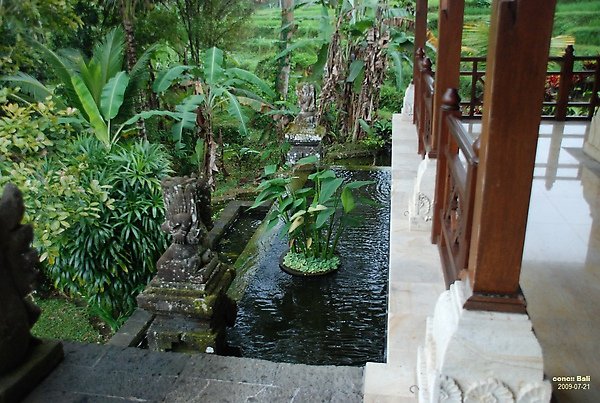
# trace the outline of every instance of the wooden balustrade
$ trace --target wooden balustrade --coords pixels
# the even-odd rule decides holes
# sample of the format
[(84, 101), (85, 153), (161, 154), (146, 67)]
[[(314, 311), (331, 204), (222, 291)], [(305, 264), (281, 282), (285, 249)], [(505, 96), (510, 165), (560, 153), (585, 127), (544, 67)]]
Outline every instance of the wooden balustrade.
[[(561, 57), (550, 57), (548, 62), (553, 62), (560, 65), (560, 71), (552, 71), (548, 69), (546, 74), (547, 78), (552, 76), (559, 77), (558, 93), (556, 96), (556, 101), (544, 101), (544, 107), (554, 107), (554, 115), (542, 114), (543, 118), (553, 118), (558, 121), (573, 120), (591, 120), (596, 106), (600, 105), (597, 93), (600, 89), (600, 56), (574, 56), (574, 47), (570, 45), (565, 49), (565, 54)], [(587, 109), (587, 113), (579, 116), (573, 116), (568, 114), (568, 107), (578, 107), (583, 109)], [(584, 82), (588, 77), (592, 77), (591, 88), (577, 88), (575, 81)], [(584, 68), (587, 63), (590, 69)], [(547, 91), (552, 89), (547, 85)], [(581, 91), (585, 93), (576, 94)]]
[[(600, 100), (597, 94), (600, 89), (600, 56), (575, 56), (573, 46), (569, 45), (566, 49), (564, 56), (548, 58), (549, 66), (547, 70), (546, 99), (543, 103), (542, 118), (560, 121), (571, 120), (591, 120), (596, 107), (600, 105)], [(461, 64), (460, 77), (469, 77), (469, 83), (467, 87), (468, 99), (464, 99), (460, 102), (462, 118), (481, 119), (481, 109), (483, 102), (483, 93), (482, 88), (485, 83), (486, 67), (485, 69), (486, 57), (461, 57)], [(420, 73), (421, 66), (425, 58), (423, 53), (417, 53), (418, 77), (414, 82), (415, 86), (415, 108), (422, 96), (430, 96), (427, 92), (421, 94), (419, 84), (423, 78)], [(584, 113), (579, 115), (569, 114), (569, 108), (578, 108)], [(552, 69), (553, 64), (560, 65), (560, 70)], [(577, 86), (576, 82), (586, 84)], [(415, 124), (418, 118), (415, 114)], [(589, 68), (582, 68), (585, 64)], [(419, 154), (423, 151), (420, 147)], [(431, 72), (431, 77), (435, 74)]]
[(432, 69), (432, 61), (427, 57), (425, 57), (425, 53), (422, 48), (417, 51), (419, 70), (418, 76), (415, 82), (415, 96), (414, 113), (415, 121), (419, 138), (419, 144), (418, 153), (423, 156), (432, 148), (431, 137), (433, 110), (434, 77)]
[[(573, 46), (569, 45), (566, 49), (564, 56), (548, 58), (549, 66), (547, 70), (546, 99), (543, 106), (547, 113), (543, 109), (541, 116), (545, 119), (554, 119), (558, 121), (573, 120), (590, 120), (596, 106), (600, 105), (597, 94), (600, 89), (600, 56), (575, 56)], [(478, 91), (477, 84), (485, 84), (484, 79), (486, 72), (485, 65), (487, 57), (461, 57), (462, 68), (460, 72), (461, 77), (470, 77), (468, 89), (469, 99), (461, 101), (462, 118), (480, 118), (483, 95), (482, 91)], [(589, 77), (593, 77), (587, 88), (583, 90), (575, 86), (575, 81), (582, 82)], [(579, 115), (569, 114), (569, 108), (576, 108), (586, 109), (585, 114)], [(560, 70), (552, 70), (552, 64), (560, 65)], [(590, 69), (581, 68), (585, 64), (589, 65)]]
[(443, 98), (441, 132), (438, 152), (438, 174), (435, 199), (433, 231), (433, 239), (438, 245), (442, 259), (445, 281), (448, 286), (457, 279), (464, 279), (467, 272), (473, 214), (473, 208), (478, 162), (478, 143), (473, 141), (466, 132), (461, 122), (460, 101), (457, 89), (448, 89)]
[(478, 95), (477, 84), (480, 83), (483, 87), (484, 83), (485, 70), (480, 70), (480, 66), (485, 65), (486, 57), (461, 57), (461, 65), (466, 65), (471, 64), (471, 69), (461, 69), (460, 74), (461, 77), (465, 76), (470, 77), (469, 88), (469, 100), (461, 100), (460, 104), (463, 118), (481, 118), (481, 108), (483, 101), (483, 93)]

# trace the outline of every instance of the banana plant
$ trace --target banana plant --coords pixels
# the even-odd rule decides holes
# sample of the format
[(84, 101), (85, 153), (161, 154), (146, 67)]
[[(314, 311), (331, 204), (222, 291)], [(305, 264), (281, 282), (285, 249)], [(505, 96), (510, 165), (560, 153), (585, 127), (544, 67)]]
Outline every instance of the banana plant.
[(153, 85), (153, 90), (161, 95), (176, 83), (187, 84), (188, 88), (193, 87), (193, 92), (174, 108), (179, 122), (173, 125), (172, 132), (173, 140), (182, 148), (184, 143), (184, 135), (194, 130), (197, 136), (196, 141), (195, 153), (199, 166), (200, 173), (204, 175), (209, 184), (214, 187), (214, 178), (218, 170), (216, 144), (214, 140), (214, 130), (213, 123), (215, 114), (226, 112), (238, 122), (240, 135), (248, 135), (246, 106), (263, 113), (273, 108), (261, 95), (255, 93), (256, 89), (269, 98), (275, 98), (276, 94), (268, 84), (252, 73), (239, 68), (226, 68), (223, 51), (214, 47), (205, 52), (201, 66), (188, 66), (180, 65), (172, 67), (159, 73)]
[(125, 120), (133, 114), (133, 101), (137, 92), (143, 88), (147, 79), (147, 67), (153, 48), (148, 49), (139, 59), (128, 74), (124, 69), (124, 34), (122, 29), (116, 28), (109, 32), (94, 48), (92, 57), (88, 60), (79, 51), (63, 50), (56, 52), (36, 41), (32, 41), (32, 46), (37, 49), (59, 83), (58, 87), (53, 88), (42, 83), (30, 75), (20, 72), (12, 76), (2, 77), (1, 80), (19, 87), (36, 101), (42, 101), (47, 97), (53, 95), (61, 106), (75, 108), (79, 111), (82, 123), (91, 129), (96, 137), (107, 146), (116, 141), (117, 135), (128, 125), (122, 125)]

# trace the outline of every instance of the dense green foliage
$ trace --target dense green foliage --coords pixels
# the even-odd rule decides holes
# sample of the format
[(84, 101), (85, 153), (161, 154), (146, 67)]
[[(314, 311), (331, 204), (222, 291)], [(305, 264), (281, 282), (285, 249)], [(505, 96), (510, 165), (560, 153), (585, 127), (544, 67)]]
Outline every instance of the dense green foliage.
[(27, 220), (35, 223), (35, 246), (40, 252), (45, 274), (55, 287), (72, 295), (86, 298), (103, 317), (116, 319), (130, 312), (135, 305), (135, 296), (147, 282), (154, 271), (156, 260), (167, 245), (160, 228), (163, 212), (159, 180), (169, 172), (168, 157), (159, 145), (154, 145), (141, 141), (124, 142), (109, 149), (92, 137), (76, 138), (72, 127), (67, 123), (60, 123), (69, 113), (56, 110), (52, 101), (22, 107), (9, 102), (1, 106), (4, 117), (0, 121), (0, 186), (10, 180), (23, 190), (27, 209)]
[(199, 64), (202, 49), (217, 47), (229, 48), (234, 43), (238, 42), (249, 16), (253, 10), (249, 0), (171, 0), (177, 9), (187, 36), (190, 55), (191, 59), (195, 64)]
[[(572, 37), (574, 41), (574, 46), (578, 55), (595, 55), (600, 53), (600, 7), (600, 0), (558, 0), (555, 14), (553, 30), (553, 37)], [(474, 28), (465, 33), (463, 40), (470, 53), (485, 54), (485, 52), (481, 47), (487, 36), (490, 13), (490, 0), (466, 0), (465, 5), (465, 26)], [(430, 30), (437, 32), (439, 0), (429, 0), (428, 4), (429, 8), (428, 22)], [(558, 40), (554, 54), (561, 54), (566, 45), (562, 46)]]
[[(32, 43), (41, 53), (61, 85), (61, 92), (65, 100), (64, 104), (78, 111), (82, 123), (90, 129), (95, 136), (107, 146), (114, 142), (125, 125), (116, 126), (115, 122), (122, 122), (133, 114), (133, 101), (147, 80), (147, 66), (151, 52), (144, 52), (129, 74), (123, 71), (125, 38), (122, 29), (113, 29), (94, 48), (93, 55), (89, 60), (78, 51), (64, 51), (55, 52), (38, 42)], [(36, 101), (41, 102), (48, 96), (54, 95), (53, 89), (46, 86), (28, 74), (20, 73), (12, 76), (4, 76), (3, 80), (19, 87)]]
[(131, 313), (135, 305), (135, 296), (142, 290), (155, 271), (155, 263), (167, 246), (166, 239), (160, 228), (163, 218), (163, 205), (160, 188), (160, 179), (169, 173), (168, 158), (160, 146), (141, 141), (127, 141), (108, 150), (95, 139), (87, 138), (73, 143), (74, 155), (81, 171), (80, 181), (105, 189), (113, 203), (99, 205), (97, 217), (88, 216), (81, 219), (67, 231), (67, 239), (62, 239), (61, 252), (53, 264), (49, 265), (47, 273), (57, 288), (73, 295), (82, 295), (96, 308), (102, 317), (118, 319)]
[(18, 70), (25, 71), (31, 71), (35, 66), (35, 58), (30, 54), (27, 39), (31, 38), (48, 43), (58, 43), (70, 34), (74, 33), (83, 23), (76, 10), (77, 0), (24, 0), (14, 1), (10, 0), (0, 2), (0, 57), (0, 75), (13, 73)]

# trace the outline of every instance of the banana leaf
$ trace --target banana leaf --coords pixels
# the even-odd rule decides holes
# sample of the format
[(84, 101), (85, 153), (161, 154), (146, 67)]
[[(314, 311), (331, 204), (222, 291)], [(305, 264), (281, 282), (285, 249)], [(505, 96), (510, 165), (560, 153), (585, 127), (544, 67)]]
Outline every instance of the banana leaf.
[(107, 121), (116, 117), (123, 102), (125, 91), (129, 82), (129, 76), (123, 71), (118, 73), (107, 82), (102, 91), (100, 106), (102, 114)]

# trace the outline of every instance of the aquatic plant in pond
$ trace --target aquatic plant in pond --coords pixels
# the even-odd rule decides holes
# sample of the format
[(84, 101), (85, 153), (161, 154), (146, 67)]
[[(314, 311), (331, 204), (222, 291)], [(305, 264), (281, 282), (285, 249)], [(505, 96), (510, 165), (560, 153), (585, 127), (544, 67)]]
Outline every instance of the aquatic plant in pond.
[(356, 190), (354, 195), (368, 197), (378, 202), (376, 206), (358, 204), (354, 213), (362, 218), (360, 224), (346, 228), (338, 243), (337, 254), (341, 261), (341, 269), (325, 276), (313, 277), (291, 276), (279, 269), (280, 256), (288, 249), (288, 242), (278, 234), (284, 223), (280, 221), (272, 231), (266, 231), (267, 221), (261, 225), (262, 231), (255, 236), (243, 253), (244, 259), (235, 263), (237, 275), (229, 291), (238, 304), (238, 316), (234, 327), (226, 332), (229, 345), (239, 348), (242, 357), (317, 365), (362, 365), (366, 362), (382, 362), (384, 356), (387, 316), (387, 291), (389, 240), (390, 169), (348, 170), (332, 167), (337, 176), (348, 182), (359, 180), (372, 180), (376, 182)]
[[(355, 181), (344, 184), (343, 178), (339, 178), (332, 169), (319, 169), (308, 176), (307, 186), (295, 190), (291, 185), (292, 177), (273, 177), (276, 171), (274, 166), (265, 167), (265, 176), (270, 177), (259, 185), (260, 192), (252, 207), (256, 208), (266, 201), (275, 200), (276, 204), (268, 216), (269, 227), (275, 226), (279, 221), (283, 221), (282, 233), (288, 238), (289, 250), (283, 258), (284, 265), (296, 271), (307, 274), (316, 274), (329, 272), (337, 269), (340, 262), (335, 253), (339, 241), (346, 228), (359, 222), (354, 212), (358, 202), (371, 203), (371, 200), (364, 197), (356, 198), (352, 191), (373, 183), (372, 181)], [(314, 155), (299, 160), (298, 165), (316, 163), (317, 159)]]

